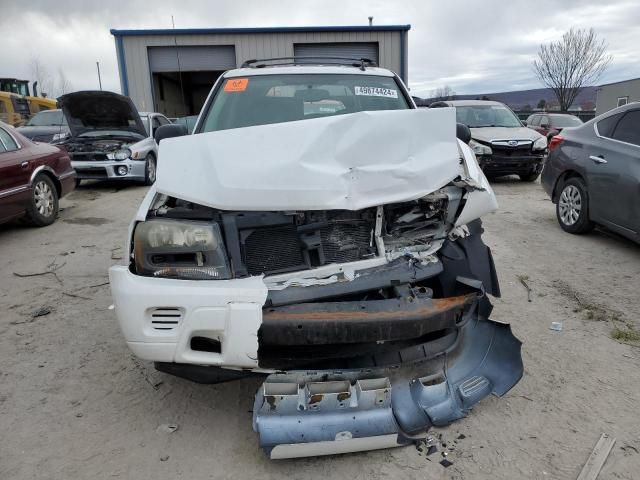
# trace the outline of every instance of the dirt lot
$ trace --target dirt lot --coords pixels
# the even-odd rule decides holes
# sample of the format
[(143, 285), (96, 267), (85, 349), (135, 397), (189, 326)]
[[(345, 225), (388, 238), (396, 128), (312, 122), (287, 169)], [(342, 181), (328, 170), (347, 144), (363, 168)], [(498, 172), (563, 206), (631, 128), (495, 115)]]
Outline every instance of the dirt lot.
[[(504, 296), (495, 300), (494, 319), (511, 323), (515, 333), (524, 343), (525, 378), (503, 399), (487, 398), (467, 418), (433, 433), (442, 435), (452, 466), (443, 468), (440, 453), (428, 456), (413, 446), (391, 450), (296, 461), (269, 461), (258, 447), (251, 425), (252, 397), (259, 383), (256, 379), (205, 387), (155, 372), (150, 364), (136, 360), (125, 347), (112, 311), (107, 276), (108, 266), (119, 261), (129, 221), (145, 192), (145, 188), (96, 184), (82, 188), (63, 200), (59, 222), (45, 229), (29, 229), (12, 224), (0, 228), (0, 479), (205, 478), (321, 478), (575, 479), (602, 431), (618, 438), (599, 479), (637, 479), (640, 468), (640, 349), (611, 339), (612, 328), (632, 324), (639, 330), (638, 299), (640, 288), (640, 247), (601, 231), (581, 238), (563, 233), (556, 223), (553, 206), (538, 184), (523, 184), (513, 179), (495, 183), (501, 210), (485, 219), (485, 240), (493, 250)], [(563, 322), (563, 331), (557, 333), (549, 328), (552, 321)], [(179, 429), (170, 434), (158, 426), (175, 423)], [(520, 277), (532, 288), (530, 303)], [(48, 271), (55, 273), (17, 277)]]

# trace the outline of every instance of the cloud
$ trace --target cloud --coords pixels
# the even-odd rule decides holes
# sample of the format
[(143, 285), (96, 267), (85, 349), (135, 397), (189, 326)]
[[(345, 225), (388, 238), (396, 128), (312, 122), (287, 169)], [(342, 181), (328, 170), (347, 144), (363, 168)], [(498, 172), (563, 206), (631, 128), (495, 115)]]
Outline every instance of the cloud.
[(150, 2), (118, 0), (60, 0), (53, 3), (42, 0), (20, 1), (4, 2), (0, 28), (3, 33), (2, 76), (31, 79), (30, 59), (37, 58), (46, 65), (55, 81), (58, 70), (62, 69), (75, 89), (94, 89), (98, 87), (96, 61), (100, 62), (104, 89), (120, 90), (114, 41), (109, 28), (170, 28), (172, 14), (178, 28), (199, 27), (242, 27), (296, 25), (366, 25), (368, 15), (374, 16), (374, 24), (412, 24), (409, 34), (409, 82), (413, 94), (428, 95), (431, 90), (449, 84), (457, 93), (479, 93), (541, 87), (530, 68), (540, 44), (557, 39), (572, 26), (583, 28), (593, 27), (608, 43), (615, 60), (601, 82), (606, 82), (640, 76), (640, 66), (636, 61), (640, 35), (637, 22), (640, 17), (640, 2), (628, 1), (565, 0), (511, 1), (487, 0), (483, 2), (409, 0), (405, 1), (283, 0), (270, 2), (251, 0), (240, 2), (225, 1), (185, 0), (178, 3), (162, 0)]

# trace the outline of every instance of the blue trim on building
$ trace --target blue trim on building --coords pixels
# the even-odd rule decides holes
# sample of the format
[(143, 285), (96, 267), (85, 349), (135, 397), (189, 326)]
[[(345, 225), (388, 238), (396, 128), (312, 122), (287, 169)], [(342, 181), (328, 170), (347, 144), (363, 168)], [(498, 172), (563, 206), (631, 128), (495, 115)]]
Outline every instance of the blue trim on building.
[(124, 36), (165, 35), (185, 35), (208, 34), (235, 34), (258, 33), (289, 33), (312, 32), (365, 32), (388, 31), (396, 31), (405, 32), (411, 29), (411, 24), (405, 25), (384, 25), (362, 26), (342, 26), (290, 27), (254, 27), (232, 28), (202, 28), (180, 29), (143, 29), (127, 30), (111, 29), (109, 32), (117, 38)]
[(116, 36), (115, 38), (117, 58), (120, 72), (121, 88), (123, 95), (127, 96), (129, 95), (128, 80), (126, 64), (124, 53), (123, 36)]

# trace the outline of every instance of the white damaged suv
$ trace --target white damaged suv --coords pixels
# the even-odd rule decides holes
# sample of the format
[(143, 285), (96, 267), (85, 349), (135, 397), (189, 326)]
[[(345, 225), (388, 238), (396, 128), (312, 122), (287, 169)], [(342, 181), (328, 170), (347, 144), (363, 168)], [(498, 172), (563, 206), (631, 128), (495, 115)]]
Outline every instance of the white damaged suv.
[(461, 418), (477, 402), (491, 393), (501, 396), (517, 383), (523, 372), (519, 343), (507, 325), (489, 320), (491, 305), (486, 294), (501, 295), (491, 253), (481, 240), (481, 216), (497, 209), (497, 201), (470, 148), (457, 138), (454, 108), (417, 110), (403, 82), (393, 73), (361, 60), (343, 65), (299, 65), (254, 61), (222, 75), (212, 89), (191, 136), (178, 125), (161, 126), (155, 135), (160, 144), (157, 180), (144, 199), (129, 229), (126, 263), (109, 269), (116, 314), (128, 346), (138, 357), (155, 362), (156, 369), (207, 384), (253, 375), (266, 376), (255, 398), (252, 422), (262, 448), (274, 459), (368, 450), (407, 444), (424, 435), (428, 428)]

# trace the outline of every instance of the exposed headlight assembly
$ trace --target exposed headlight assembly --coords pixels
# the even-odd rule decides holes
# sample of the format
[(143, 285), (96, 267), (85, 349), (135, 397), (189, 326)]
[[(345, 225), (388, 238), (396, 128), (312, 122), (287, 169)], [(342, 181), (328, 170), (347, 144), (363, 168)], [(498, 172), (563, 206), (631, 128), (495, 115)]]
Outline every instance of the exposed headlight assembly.
[(130, 149), (128, 148), (123, 148), (107, 154), (107, 158), (111, 160), (124, 160), (130, 158), (132, 153)]
[(488, 155), (492, 155), (492, 151), (490, 147), (482, 144), (474, 140), (469, 141), (469, 146), (473, 151), (476, 156)]
[(547, 138), (543, 136), (539, 138), (533, 143), (533, 150), (543, 150), (547, 148)]
[(192, 221), (166, 220), (155, 219), (139, 223), (136, 227), (134, 234), (133, 247), (136, 273), (149, 276), (195, 280), (228, 279), (232, 277), (230, 268), (219, 227), (216, 223)]

